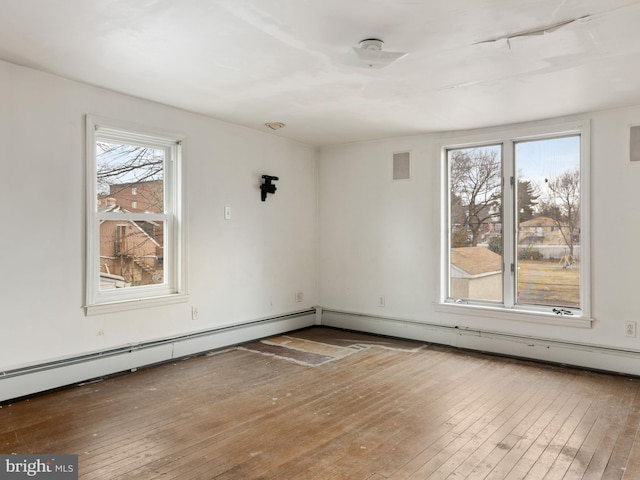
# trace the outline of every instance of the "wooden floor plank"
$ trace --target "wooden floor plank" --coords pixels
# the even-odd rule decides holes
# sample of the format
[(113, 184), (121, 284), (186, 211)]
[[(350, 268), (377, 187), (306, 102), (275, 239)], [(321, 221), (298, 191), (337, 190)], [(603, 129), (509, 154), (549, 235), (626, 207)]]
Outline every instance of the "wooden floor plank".
[[(364, 373), (376, 366), (381, 375), (385, 370), (380, 365), (380, 357), (369, 357), (364, 351), (360, 359), (355, 361), (363, 366), (362, 375), (358, 378), (351, 376), (346, 384), (333, 382), (326, 387), (321, 383), (316, 388), (329, 388), (336, 401), (340, 400), (340, 407), (345, 413), (352, 409), (366, 411), (367, 402), (375, 401), (376, 397), (380, 396), (380, 391), (383, 386), (374, 383), (371, 378), (371, 374)], [(321, 404), (317, 405), (307, 402), (308, 411), (305, 418), (299, 419), (297, 421), (305, 421), (305, 428), (295, 430), (287, 440), (296, 447), (287, 451), (287, 455), (278, 456), (276, 460), (283, 462), (288, 454), (295, 456), (296, 452), (295, 448), (305, 448), (310, 451), (315, 447), (315, 438), (319, 436), (318, 432), (329, 434), (332, 430), (339, 431), (343, 429), (335, 404), (325, 405)], [(261, 439), (251, 439), (255, 443), (251, 450), (258, 452), (268, 451), (270, 446), (274, 444), (271, 435), (281, 436), (277, 426), (288, 424), (288, 419), (277, 416), (273, 419), (265, 415), (262, 419), (261, 429), (263, 433)], [(234, 469), (244, 468), (243, 475), (248, 475), (252, 467), (245, 465), (239, 466), (235, 465)], [(182, 476), (185, 467), (177, 465), (176, 469), (177, 475)], [(368, 359), (375, 363), (368, 367), (364, 361)], [(288, 416), (289, 410), (280, 412)], [(361, 395), (355, 396), (354, 391), (359, 391)], [(225, 472), (220, 472), (221, 478), (224, 478)], [(262, 468), (268, 465), (263, 461)], [(308, 440), (309, 446), (305, 445)], [(328, 395), (324, 394), (323, 399)]]
[(633, 393), (626, 382), (614, 381), (608, 388), (604, 397), (605, 406), (602, 413), (585, 439), (570, 467), (564, 477), (566, 480), (577, 479), (602, 479), (617, 439), (624, 425), (626, 414), (633, 399)]
[[(518, 415), (529, 395), (535, 395), (536, 384), (529, 384), (520, 395), (516, 397), (505, 395), (500, 391), (501, 400), (494, 404), (488, 405), (486, 410), (482, 411), (482, 416), (468, 428), (462, 432), (453, 430), (458, 436), (455, 441), (432, 458), (409, 478), (431, 478), (438, 479), (445, 478), (472, 455), (477, 454), (484, 457), (482, 446), (486, 444), (489, 438), (498, 432), (498, 436), (503, 437), (516, 425), (507, 423), (514, 415)], [(438, 464), (442, 459), (446, 459), (445, 463)]]
[[(283, 349), (228, 350), (224, 352), (187, 359), (2, 405), (0, 409), (0, 453), (78, 453), (82, 480), (122, 479), (239, 480), (263, 479), (330, 480), (591, 479), (640, 479), (640, 380), (482, 355), (419, 343), (318, 327), (267, 340)], [(285, 356), (264, 356), (260, 350), (278, 354), (289, 348), (300, 350), (332, 357), (331, 361), (314, 366), (292, 363)]]
[(518, 440), (499, 461), (485, 477), (490, 480), (501, 480), (507, 478), (523, 478), (535, 460), (527, 461), (526, 457), (531, 455), (530, 449), (571, 397), (570, 388), (571, 383), (567, 382), (562, 386), (557, 384), (551, 389), (550, 394), (552, 400), (550, 404), (543, 403), (541, 409), (536, 411), (526, 421), (521, 423), (512, 433)]
[(630, 454), (635, 437), (634, 433), (640, 424), (640, 392), (635, 386), (635, 382), (630, 380), (632, 391), (632, 400), (627, 410), (622, 412), (624, 415), (623, 426), (617, 431), (610, 431), (610, 435), (616, 436), (616, 442), (608, 460), (602, 478), (604, 480), (613, 480), (620, 479), (625, 471), (629, 460), (631, 460)]
[[(557, 432), (550, 440), (546, 447), (534, 465), (525, 478), (526, 479), (537, 479), (544, 478), (550, 474), (549, 472), (556, 463), (559, 455), (566, 449), (569, 451), (568, 455), (575, 455), (573, 447), (566, 445), (574, 431), (588, 412), (594, 400), (594, 395), (585, 393), (569, 416), (565, 419)], [(559, 467), (557, 468), (563, 468), (564, 464)]]
[(519, 432), (532, 424), (552, 402), (558, 393), (543, 388), (548, 380), (546, 376), (537, 376), (537, 382), (532, 382), (532, 386), (536, 391), (533, 395), (526, 391), (521, 395), (526, 402), (498, 429), (494, 432), (472, 451), (468, 456), (447, 478), (486, 478), (521, 439), (523, 434)]
[(528, 448), (510, 472), (506, 475), (505, 480), (511, 480), (527, 478), (543, 478), (560, 449), (564, 444), (563, 438), (572, 425), (569, 421), (574, 421), (580, 418), (592, 400), (590, 388), (576, 378), (570, 396), (557, 412), (552, 415), (548, 422), (540, 432), (535, 432), (536, 436), (531, 442), (527, 442)]
[[(457, 434), (452, 432), (452, 428), (460, 428), (471, 423), (480, 416), (480, 408), (492, 399), (499, 398), (499, 394), (491, 388), (492, 382), (497, 382), (505, 376), (502, 367), (495, 370), (496, 376), (488, 379), (487, 383), (476, 384), (476, 389), (461, 402), (455, 404), (453, 408), (446, 411), (445, 416), (436, 427), (425, 419), (424, 423), (417, 424), (419, 430), (412, 435), (406, 437), (396, 446), (396, 450), (404, 454), (384, 468), (381, 473), (391, 478), (403, 479), (408, 477), (420, 468), (444, 447), (456, 439)], [(444, 403), (453, 400), (448, 395)]]
[(623, 471), (622, 478), (624, 480), (637, 480), (640, 476), (640, 432), (636, 431), (635, 434), (634, 439), (631, 450)]
[[(335, 477), (324, 477), (332, 479), (345, 478), (344, 469), (356, 478), (365, 478), (375, 472), (387, 476), (386, 471), (394, 471), (394, 465), (403, 465), (412, 455), (410, 446), (429, 442), (448, 431), (456, 414), (462, 411), (478, 397), (478, 386), (467, 383), (462, 375), (442, 375), (443, 371), (439, 370), (433, 366), (420, 364), (409, 384), (410, 388), (403, 390), (403, 396), (397, 396), (398, 405), (395, 410), (395, 416), (383, 415), (392, 423), (388, 426), (380, 425), (371, 431), (368, 439), (360, 434), (358, 439), (367, 440), (366, 457), (361, 450), (357, 458), (334, 452), (343, 461), (337, 466), (333, 455), (332, 458)], [(455, 371), (464, 371), (471, 373), (480, 366), (480, 362), (470, 363), (449, 357)], [(316, 478), (313, 474), (315, 460), (314, 455), (306, 461), (309, 466), (301, 478)], [(450, 405), (447, 410), (433, 408), (443, 404)], [(371, 462), (371, 458), (376, 458), (375, 464)], [(353, 466), (358, 466), (359, 470), (354, 471)], [(428, 380), (415, 381), (423, 377)]]

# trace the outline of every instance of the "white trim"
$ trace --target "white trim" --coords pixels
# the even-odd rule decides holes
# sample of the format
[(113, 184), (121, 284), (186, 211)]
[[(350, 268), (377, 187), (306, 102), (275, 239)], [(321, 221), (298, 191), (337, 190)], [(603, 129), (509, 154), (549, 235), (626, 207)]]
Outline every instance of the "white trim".
[(110, 301), (106, 301), (90, 305), (85, 305), (85, 312), (87, 316), (125, 311), (129, 310), (170, 305), (174, 304), (185, 303), (189, 301), (189, 295), (185, 294), (169, 294), (151, 297), (142, 297), (136, 296), (135, 298)]
[[(502, 145), (503, 165), (503, 199), (515, 195), (515, 191), (508, 191), (510, 175), (515, 177), (513, 157), (513, 146), (516, 142), (548, 139), (580, 134), (580, 187), (581, 203), (580, 222), (581, 232), (580, 245), (581, 251), (580, 288), (581, 308), (571, 310), (576, 318), (585, 319), (591, 326), (591, 262), (592, 258), (590, 220), (590, 120), (586, 118), (578, 118), (573, 121), (557, 123), (548, 122), (498, 129), (491, 129), (450, 137), (443, 136), (437, 144), (440, 161), (440, 191), (436, 192), (440, 213), (441, 225), (439, 247), (440, 262), (438, 303), (447, 309), (449, 282), (449, 252), (450, 238), (449, 217), (448, 150), (479, 146)], [(497, 311), (510, 312), (508, 317), (518, 318), (522, 313), (529, 313), (538, 316), (545, 310), (549, 311), (553, 307), (524, 306), (515, 304), (515, 282), (506, 280), (512, 277), (509, 270), (510, 259), (516, 256), (515, 238), (504, 242), (503, 260), (505, 267), (505, 278), (503, 291), (504, 307), (493, 307)], [(503, 202), (503, 235), (515, 233), (514, 214), (510, 206), (515, 204), (515, 198), (507, 202)], [(484, 308), (482, 302), (478, 302), (478, 308)]]
[(490, 305), (464, 304), (456, 303), (434, 303), (434, 310), (438, 312), (452, 314), (488, 318), (500, 320), (514, 321), (532, 323), (540, 325), (551, 325), (569, 327), (585, 328), (588, 329), (592, 327), (594, 319), (581, 316), (565, 315), (561, 315), (550, 313), (545, 309), (545, 311), (536, 311), (532, 309), (516, 308), (508, 309), (503, 307)]
[[(517, 293), (517, 288), (514, 275), (511, 271), (510, 264), (512, 260), (517, 266), (517, 243), (516, 239), (517, 231), (516, 220), (515, 222), (517, 208), (516, 187), (510, 183), (511, 177), (516, 178), (515, 165), (515, 144), (516, 140), (512, 139), (503, 140), (502, 149), (503, 159), (502, 170), (503, 179), (502, 198), (505, 199), (509, 198), (507, 202), (502, 201), (503, 218), (501, 219), (502, 225), (503, 255), (503, 288), (502, 297), (505, 309), (513, 309), (515, 305), (515, 301)], [(511, 234), (507, 237), (507, 233)]]
[[(86, 115), (86, 162), (87, 166), (86, 233), (86, 272), (85, 313), (88, 315), (121, 311), (133, 308), (144, 308), (182, 302), (186, 300), (186, 229), (184, 223), (186, 216), (185, 204), (182, 199), (184, 190), (182, 170), (182, 146), (185, 136), (178, 134), (156, 131), (123, 122)], [(97, 192), (96, 169), (96, 142), (97, 138), (162, 149), (166, 152), (164, 174), (165, 195), (164, 202), (166, 213), (130, 213), (98, 212), (96, 206)], [(100, 266), (96, 259), (100, 258), (100, 223), (106, 220), (164, 222), (164, 283), (160, 285), (152, 285), (100, 291), (99, 278)]]
[[(591, 268), (593, 260), (593, 253), (591, 247), (592, 232), (591, 229), (591, 191), (592, 187), (591, 180), (591, 125), (590, 120), (586, 119), (580, 125), (581, 140), (580, 185), (580, 223), (581, 227), (580, 246), (581, 291), (580, 291), (582, 302), (582, 315), (585, 317), (591, 317), (592, 313), (591, 306)], [(586, 235), (581, 233), (586, 231)]]
[(284, 333), (314, 325), (317, 314), (313, 309), (250, 321), (235, 325), (137, 344), (129, 344), (106, 351), (93, 352), (75, 357), (63, 358), (45, 363), (20, 367), (0, 372), (0, 402), (82, 382), (125, 371), (224, 348), (260, 338)]
[(111, 139), (115, 141), (128, 141), (135, 145), (153, 147), (170, 147), (183, 141), (185, 137), (183, 134), (168, 132), (152, 129), (136, 124), (124, 121), (105, 118), (92, 115), (87, 115), (87, 122), (91, 124), (91, 128), (94, 133), (99, 131), (99, 137), (104, 138)]

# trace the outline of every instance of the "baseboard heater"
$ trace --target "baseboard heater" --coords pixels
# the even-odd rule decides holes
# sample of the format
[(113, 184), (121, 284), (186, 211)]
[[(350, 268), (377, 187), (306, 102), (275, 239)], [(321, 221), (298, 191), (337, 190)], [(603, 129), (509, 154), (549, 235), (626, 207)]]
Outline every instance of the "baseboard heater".
[(316, 323), (316, 308), (260, 319), (163, 339), (137, 343), (97, 352), (6, 370), (0, 372), (0, 403), (9, 400), (126, 371), (235, 345), (248, 341), (313, 325)]
[(559, 365), (576, 367), (596, 371), (634, 376), (640, 376), (640, 351), (627, 349), (549, 339), (447, 325), (327, 309), (321, 309), (322, 325), (402, 338), (411, 339), (458, 348)]

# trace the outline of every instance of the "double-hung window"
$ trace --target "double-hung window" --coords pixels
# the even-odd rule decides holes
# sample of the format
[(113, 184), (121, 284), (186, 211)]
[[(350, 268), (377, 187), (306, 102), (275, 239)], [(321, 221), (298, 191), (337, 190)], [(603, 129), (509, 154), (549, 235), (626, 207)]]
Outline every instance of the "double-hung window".
[(442, 294), (443, 303), (503, 309), (515, 312), (547, 314), (567, 318), (589, 317), (589, 248), (588, 227), (589, 131), (586, 123), (564, 125), (509, 132), (488, 137), (478, 136), (442, 144), (444, 208)]
[(88, 313), (96, 313), (185, 301), (183, 269), (183, 237), (180, 169), (182, 140), (179, 136), (151, 133), (121, 127), (110, 122), (87, 117), (87, 269), (86, 308)]

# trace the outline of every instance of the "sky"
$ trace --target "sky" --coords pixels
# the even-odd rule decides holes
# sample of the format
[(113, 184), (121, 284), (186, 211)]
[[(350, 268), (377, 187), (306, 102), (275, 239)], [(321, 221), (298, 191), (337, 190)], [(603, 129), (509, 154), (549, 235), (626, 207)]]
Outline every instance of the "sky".
[(550, 179), (568, 170), (572, 170), (580, 166), (580, 135), (572, 136), (532, 141), (517, 142), (515, 146), (516, 170), (520, 180), (529, 180), (536, 183), (542, 194), (546, 191), (545, 179)]

